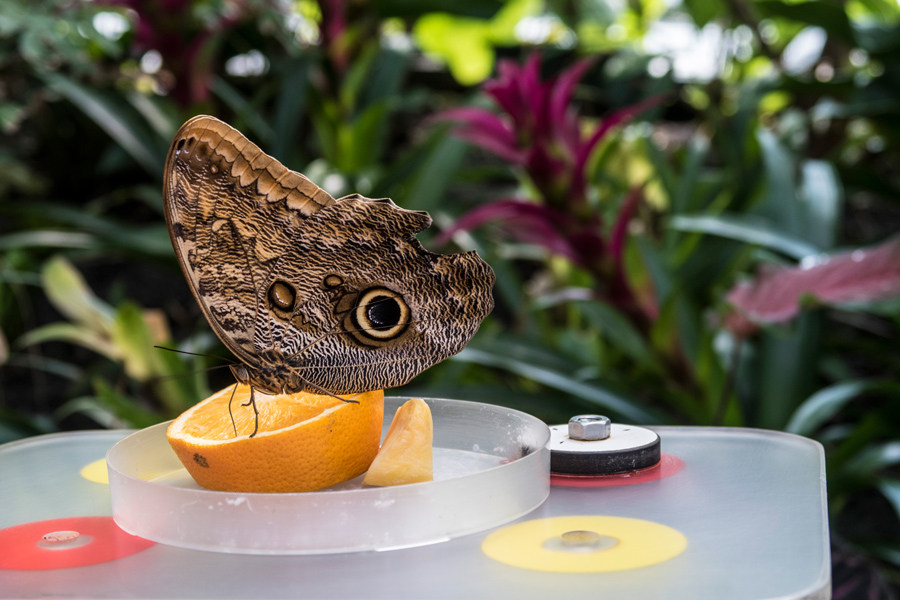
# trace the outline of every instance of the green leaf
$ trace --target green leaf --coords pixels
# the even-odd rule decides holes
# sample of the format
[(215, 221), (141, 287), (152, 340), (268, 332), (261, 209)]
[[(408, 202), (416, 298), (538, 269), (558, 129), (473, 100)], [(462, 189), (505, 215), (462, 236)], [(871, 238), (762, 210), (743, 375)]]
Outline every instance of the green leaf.
[(50, 230), (44, 229), (18, 232), (0, 236), (0, 249), (6, 249), (11, 248), (15, 249), (32, 247), (45, 248), (95, 249), (100, 245), (94, 236), (81, 232)]
[[(900, 479), (890, 479), (886, 478), (881, 481), (878, 486), (879, 489), (886, 499), (889, 501), (897, 515), (900, 519)], [(895, 558), (900, 565), (900, 551), (898, 551)]]
[(640, 333), (634, 327), (624, 316), (609, 305), (602, 302), (577, 301), (570, 303), (577, 308), (600, 334), (606, 336), (613, 345), (636, 361), (636, 363), (651, 368), (655, 366), (655, 361), (653, 356)]
[(431, 13), (438, 12), (483, 19), (492, 18), (503, 6), (505, 2), (498, 0), (374, 0), (373, 4), (382, 18), (395, 17), (416, 17)]
[(802, 194), (805, 217), (803, 221), (805, 231), (803, 237), (819, 248), (826, 250), (834, 248), (842, 214), (843, 190), (839, 177), (833, 165), (827, 161), (809, 160), (802, 164)]
[(856, 476), (873, 475), (879, 471), (900, 464), (900, 440), (870, 445), (860, 452), (852, 459), (847, 461), (844, 469), (852, 473)]
[(847, 43), (855, 45), (856, 41), (848, 18), (843, 7), (839, 3), (822, 1), (792, 2), (785, 2), (778, 0), (757, 0), (754, 4), (755, 9), (762, 15), (766, 17), (781, 17), (824, 28), (830, 36), (836, 37)]
[(107, 336), (112, 329), (113, 309), (95, 295), (81, 275), (68, 260), (61, 256), (56, 256), (46, 262), (41, 273), (44, 290), (53, 306), (67, 318), (86, 327), (97, 334)]
[(900, 394), (900, 384), (889, 382), (873, 380), (858, 380), (843, 382), (829, 386), (818, 391), (805, 400), (797, 409), (791, 417), (785, 429), (788, 432), (806, 436), (810, 436), (828, 421), (836, 415), (852, 400), (862, 394), (871, 392), (886, 391)]
[(756, 425), (768, 429), (783, 429), (799, 405), (810, 395), (815, 384), (815, 370), (820, 351), (822, 315), (817, 312), (807, 312), (797, 317), (791, 330), (764, 330), (759, 350), (760, 358), (760, 370), (756, 376), (760, 378), (760, 389), (757, 404)]
[(778, 230), (772, 223), (760, 218), (747, 215), (733, 215), (724, 214), (716, 216), (707, 216), (703, 215), (689, 216), (685, 215), (673, 217), (669, 222), (670, 227), (680, 231), (705, 233), (760, 246), (782, 253), (798, 260), (808, 256), (820, 253), (820, 248), (787, 233)]
[(276, 134), (271, 127), (261, 115), (257, 107), (246, 99), (241, 93), (221, 77), (215, 76), (212, 82), (212, 91), (227, 105), (236, 113), (235, 121), (244, 121), (257, 138), (257, 143), (262, 146), (270, 146)]
[(705, 25), (722, 15), (725, 4), (718, 2), (714, 2), (707, 0), (684, 0), (684, 5), (697, 27), (702, 29)]
[(454, 360), (495, 367), (508, 371), (577, 397), (596, 405), (618, 418), (631, 423), (661, 423), (661, 417), (631, 401), (600, 387), (584, 383), (575, 379), (571, 375), (538, 365), (514, 359), (504, 355), (491, 353), (469, 347), (453, 357)]
[(159, 140), (151, 134), (150, 130), (122, 108), (100, 93), (58, 73), (46, 71), (40, 74), (48, 86), (77, 106), (124, 149), (135, 161), (154, 177), (158, 178), (162, 175), (165, 158), (165, 148), (154, 144), (151, 140)]
[(70, 342), (92, 350), (113, 360), (117, 360), (116, 348), (107, 337), (86, 326), (59, 322), (61, 323), (53, 323), (36, 328), (20, 336), (16, 341), (17, 347), (25, 347), (46, 342), (57, 341)]
[(406, 208), (432, 212), (442, 209), (445, 204), (443, 201), (451, 184), (469, 148), (468, 144), (461, 139), (446, 135), (440, 135), (436, 144), (428, 150), (423, 162), (413, 176), (407, 188), (408, 192), (404, 193), (402, 205)]
[(273, 123), (274, 137), (271, 147), (273, 156), (285, 164), (290, 164), (291, 149), (297, 142), (297, 134), (301, 118), (306, 109), (310, 66), (310, 61), (306, 56), (291, 60), (281, 66), (282, 74), (280, 81), (280, 90), (275, 102)]
[(139, 381), (145, 381), (154, 375), (158, 374), (154, 368), (152, 353), (155, 352), (151, 335), (143, 316), (141, 308), (132, 302), (123, 302), (116, 311), (111, 334), (111, 338), (117, 349), (117, 353), (123, 362), (127, 375)]
[(163, 420), (158, 414), (141, 406), (136, 400), (119, 393), (115, 389), (102, 379), (96, 378), (93, 383), (98, 400), (120, 419), (131, 426), (139, 429), (151, 426)]

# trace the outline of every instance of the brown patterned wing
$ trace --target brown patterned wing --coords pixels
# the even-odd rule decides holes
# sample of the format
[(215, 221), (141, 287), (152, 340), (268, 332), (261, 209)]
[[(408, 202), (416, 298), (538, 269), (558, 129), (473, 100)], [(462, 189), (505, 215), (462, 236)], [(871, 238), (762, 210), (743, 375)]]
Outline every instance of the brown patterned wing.
[(336, 201), (300, 224), (295, 241), (260, 287), (258, 304), (268, 306), (267, 316), (258, 323), (256, 345), (273, 373), (284, 376), (283, 388), (289, 390), (323, 388), (339, 395), (400, 386), (425, 369), (463, 349), (492, 307), (493, 270), (473, 252), (445, 256), (426, 251), (414, 236), (432, 223), (426, 212), (403, 210), (389, 200), (370, 200), (354, 194)]
[(262, 151), (234, 128), (212, 117), (198, 116), (185, 123), (176, 134), (167, 157), (164, 178), (165, 215), (176, 254), (193, 293), (217, 335), (241, 360), (251, 366), (259, 365), (258, 350), (254, 343), (256, 325), (267, 311), (258, 305), (258, 290), (275, 265), (289, 249), (301, 223), (320, 210), (336, 203), (333, 198), (302, 175), (288, 169)]

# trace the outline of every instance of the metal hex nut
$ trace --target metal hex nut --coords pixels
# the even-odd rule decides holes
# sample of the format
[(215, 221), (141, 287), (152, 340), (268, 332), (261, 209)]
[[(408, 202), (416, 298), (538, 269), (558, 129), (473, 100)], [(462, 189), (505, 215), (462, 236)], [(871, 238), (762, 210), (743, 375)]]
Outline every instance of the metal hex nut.
[(578, 415), (571, 418), (568, 424), (568, 432), (571, 439), (583, 441), (593, 441), (606, 439), (610, 436), (611, 428), (611, 422), (609, 418), (599, 415)]

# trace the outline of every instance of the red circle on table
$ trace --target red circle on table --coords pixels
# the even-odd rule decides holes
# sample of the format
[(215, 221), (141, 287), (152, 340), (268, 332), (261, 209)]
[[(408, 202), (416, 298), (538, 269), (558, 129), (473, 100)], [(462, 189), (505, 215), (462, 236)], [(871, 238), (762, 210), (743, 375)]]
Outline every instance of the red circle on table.
[[(0, 529), (0, 569), (13, 570), (48, 570), (72, 568), (112, 561), (132, 555), (155, 544), (151, 541), (128, 534), (117, 526), (112, 517), (104, 516), (63, 518), (34, 522)], [(57, 532), (78, 532), (78, 538), (67, 541), (44, 540), (44, 535)]]
[(551, 473), (550, 481), (551, 485), (567, 487), (608, 487), (629, 485), (653, 481), (669, 477), (681, 471), (685, 466), (682, 460), (670, 454), (662, 453), (660, 462), (653, 466), (642, 470), (619, 474), (592, 476), (559, 474)]

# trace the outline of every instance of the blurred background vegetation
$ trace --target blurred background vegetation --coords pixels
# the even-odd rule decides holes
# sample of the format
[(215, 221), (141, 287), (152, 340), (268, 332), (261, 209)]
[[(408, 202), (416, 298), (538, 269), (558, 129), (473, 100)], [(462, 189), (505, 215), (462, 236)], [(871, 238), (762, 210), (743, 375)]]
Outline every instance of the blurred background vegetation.
[(478, 400), (516, 407), (555, 423), (587, 411), (634, 423), (764, 427), (812, 436), (827, 449), (836, 598), (896, 598), (900, 574), (900, 249), (895, 236), (900, 222), (900, 5), (894, 0), (338, 0), (161, 0), (0, 0), (0, 442), (45, 432), (92, 427), (141, 427), (173, 417), (231, 379), (210, 359), (154, 350), (156, 344), (227, 356), (200, 313), (178, 269), (162, 216), (162, 167), (169, 141), (181, 122), (198, 113), (213, 114), (230, 123), (287, 166), (304, 173), (336, 197), (354, 191), (432, 213), (437, 225), (420, 237), (435, 252), (476, 249), (497, 271), (496, 309), (464, 352), (417, 377), (402, 393)]

